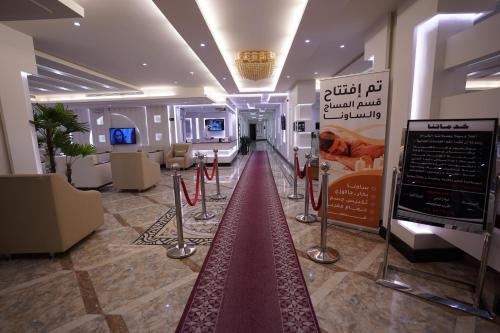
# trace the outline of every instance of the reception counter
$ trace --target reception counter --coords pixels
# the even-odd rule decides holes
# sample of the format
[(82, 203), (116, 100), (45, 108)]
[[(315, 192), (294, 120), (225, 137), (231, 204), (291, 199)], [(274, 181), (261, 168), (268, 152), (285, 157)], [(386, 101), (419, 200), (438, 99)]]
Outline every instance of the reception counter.
[(208, 163), (213, 163), (214, 154), (213, 149), (218, 149), (219, 163), (232, 163), (238, 152), (237, 143), (237, 139), (229, 142), (208, 141), (198, 142), (192, 142), (192, 149), (194, 155), (198, 152), (205, 154), (207, 156), (206, 161)]

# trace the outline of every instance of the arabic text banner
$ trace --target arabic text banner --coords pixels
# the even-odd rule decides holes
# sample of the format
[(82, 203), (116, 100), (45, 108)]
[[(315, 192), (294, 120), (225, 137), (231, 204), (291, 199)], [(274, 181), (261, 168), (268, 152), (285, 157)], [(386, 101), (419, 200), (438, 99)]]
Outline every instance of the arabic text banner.
[(332, 78), (320, 80), (320, 160), (329, 162), (330, 166), (328, 209), (328, 217), (336, 221), (374, 229), (379, 227), (381, 211), (381, 199), (385, 144), (385, 133), (387, 114), (389, 75), (389, 71), (368, 73)]

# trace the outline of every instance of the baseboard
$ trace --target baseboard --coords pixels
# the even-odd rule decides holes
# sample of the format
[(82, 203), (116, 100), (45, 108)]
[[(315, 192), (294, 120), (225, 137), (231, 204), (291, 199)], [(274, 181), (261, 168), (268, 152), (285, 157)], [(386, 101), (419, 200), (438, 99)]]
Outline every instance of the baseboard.
[[(402, 254), (411, 262), (426, 262), (449, 261), (462, 260), (466, 254), (458, 248), (448, 248), (426, 249), (414, 249), (407, 244), (398, 237), (395, 234), (391, 233), (390, 244), (395, 248)], [(386, 233), (386, 227), (381, 226), (379, 230), (379, 235), (385, 239)]]

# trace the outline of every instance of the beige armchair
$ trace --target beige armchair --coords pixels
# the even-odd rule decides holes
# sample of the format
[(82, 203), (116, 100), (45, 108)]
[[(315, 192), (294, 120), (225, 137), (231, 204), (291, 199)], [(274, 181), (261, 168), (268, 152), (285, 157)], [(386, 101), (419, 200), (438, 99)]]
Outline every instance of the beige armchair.
[(100, 193), (96, 191), (80, 191), (71, 186), (61, 174), (47, 174), (45, 175), (26, 175), (0, 176), (0, 247), (0, 253), (4, 254), (25, 253), (52, 253), (63, 252), (85, 237), (104, 223), (104, 213)]
[(115, 153), (111, 153), (111, 166), (113, 186), (118, 189), (127, 190), (144, 190), (151, 187), (160, 181), (160, 165), (157, 163), (148, 159), (144, 152), (117, 152)]
[(175, 163), (179, 164), (181, 168), (185, 169), (189, 168), (194, 164), (194, 160), (192, 154), (192, 145), (188, 143), (184, 144), (173, 144), (170, 150), (166, 153), (165, 157), (166, 167), (169, 168)]

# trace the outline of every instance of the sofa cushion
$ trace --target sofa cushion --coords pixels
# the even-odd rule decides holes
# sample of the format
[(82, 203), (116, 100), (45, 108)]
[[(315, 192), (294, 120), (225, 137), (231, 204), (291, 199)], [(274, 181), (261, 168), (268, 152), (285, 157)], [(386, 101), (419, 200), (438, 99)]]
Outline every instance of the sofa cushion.
[(184, 157), (186, 153), (186, 151), (184, 150), (174, 150), (174, 157)]

